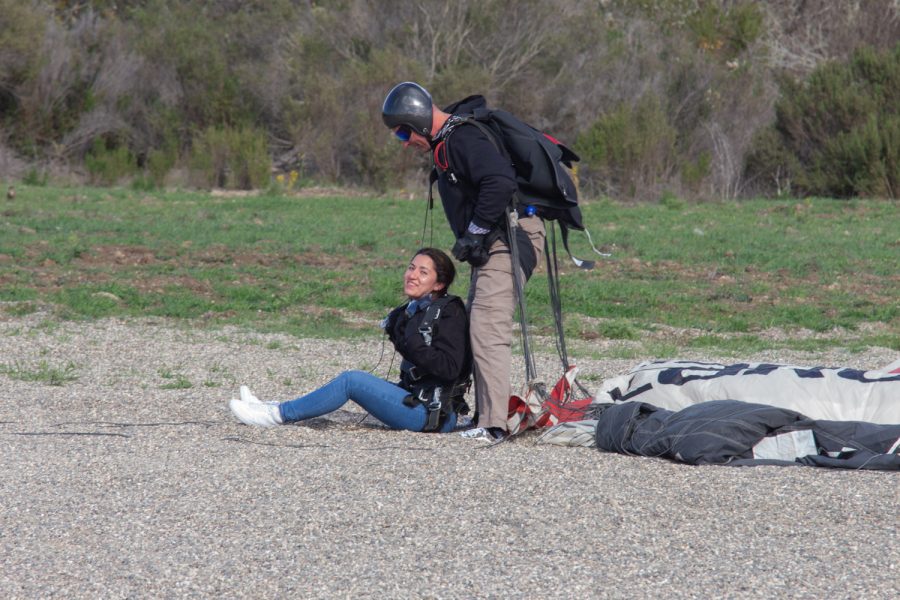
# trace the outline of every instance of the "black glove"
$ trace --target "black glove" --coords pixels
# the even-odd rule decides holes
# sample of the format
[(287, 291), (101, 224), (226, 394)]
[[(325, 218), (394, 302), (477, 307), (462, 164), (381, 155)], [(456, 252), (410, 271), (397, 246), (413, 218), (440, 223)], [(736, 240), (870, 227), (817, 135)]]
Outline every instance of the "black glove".
[(467, 231), (462, 238), (458, 238), (452, 249), (452, 253), (457, 260), (467, 262), (475, 267), (479, 267), (483, 265), (488, 261), (489, 257), (488, 251), (484, 247), (485, 234), (475, 234)]

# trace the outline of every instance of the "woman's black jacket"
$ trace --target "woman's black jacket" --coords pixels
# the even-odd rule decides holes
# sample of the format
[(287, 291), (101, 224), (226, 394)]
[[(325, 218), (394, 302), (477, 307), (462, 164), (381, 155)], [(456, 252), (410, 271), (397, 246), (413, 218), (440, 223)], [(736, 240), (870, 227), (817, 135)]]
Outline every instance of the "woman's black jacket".
[(408, 304), (398, 307), (391, 312), (386, 321), (385, 330), (398, 353), (403, 357), (404, 362), (415, 367), (413, 371), (414, 380), (410, 379), (408, 370), (401, 367), (402, 376), (400, 385), (409, 390), (429, 389), (437, 386), (446, 387), (467, 379), (471, 372), (471, 354), (468, 327), (468, 316), (462, 300), (455, 296), (449, 296), (449, 301), (442, 307), (440, 315), (432, 324), (431, 342), (430, 346), (419, 330), (427, 310), (419, 310), (410, 317), (406, 310)]

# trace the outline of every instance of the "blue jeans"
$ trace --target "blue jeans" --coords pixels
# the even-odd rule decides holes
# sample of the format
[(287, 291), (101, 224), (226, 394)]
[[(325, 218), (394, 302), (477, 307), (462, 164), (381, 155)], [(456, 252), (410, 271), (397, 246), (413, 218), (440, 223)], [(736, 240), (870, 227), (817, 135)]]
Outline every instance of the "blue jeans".
[[(427, 409), (420, 402), (411, 407), (402, 402), (409, 392), (370, 373), (361, 371), (346, 371), (321, 388), (294, 400), (281, 403), (279, 407), (282, 419), (285, 423), (308, 419), (324, 415), (334, 411), (341, 407), (350, 399), (391, 428), (415, 431), (422, 431), (427, 421)], [(444, 432), (450, 431), (456, 426), (457, 413), (451, 413), (439, 431)]]

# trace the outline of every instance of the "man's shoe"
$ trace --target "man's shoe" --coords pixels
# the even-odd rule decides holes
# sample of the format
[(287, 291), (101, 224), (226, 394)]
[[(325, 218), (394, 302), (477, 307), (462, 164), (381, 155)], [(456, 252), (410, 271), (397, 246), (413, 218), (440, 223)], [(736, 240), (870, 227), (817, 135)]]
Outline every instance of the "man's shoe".
[(460, 436), (467, 439), (484, 442), (495, 443), (504, 440), (508, 434), (502, 429), (495, 427), (483, 428), (485, 427), (478, 427), (461, 432)]
[(455, 429), (460, 430), (467, 430), (475, 426), (475, 421), (472, 416), (468, 415), (459, 415), (456, 424)]
[(229, 401), (229, 407), (236, 418), (246, 425), (252, 425), (264, 427), (273, 427), (283, 423), (280, 413), (279, 407), (276, 405), (260, 403), (250, 403), (235, 399)]

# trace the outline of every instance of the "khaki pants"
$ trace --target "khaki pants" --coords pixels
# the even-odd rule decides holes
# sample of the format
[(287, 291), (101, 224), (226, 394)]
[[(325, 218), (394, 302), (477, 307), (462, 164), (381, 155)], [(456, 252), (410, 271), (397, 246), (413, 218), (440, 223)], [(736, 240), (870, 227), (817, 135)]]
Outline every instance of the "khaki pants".
[[(474, 362), (474, 375), (475, 397), (479, 417), (478, 427), (496, 427), (506, 430), (509, 399), (511, 392), (511, 348), (516, 300), (511, 268), (511, 256), (504, 241), (496, 241), (491, 248), (492, 255), (486, 264), (473, 270), (467, 306), (470, 318), (470, 338)], [(519, 219), (519, 225), (529, 236), (539, 264), (543, 253), (545, 232), (543, 221), (538, 216)], [(517, 275), (524, 280), (521, 269), (517, 265)]]

